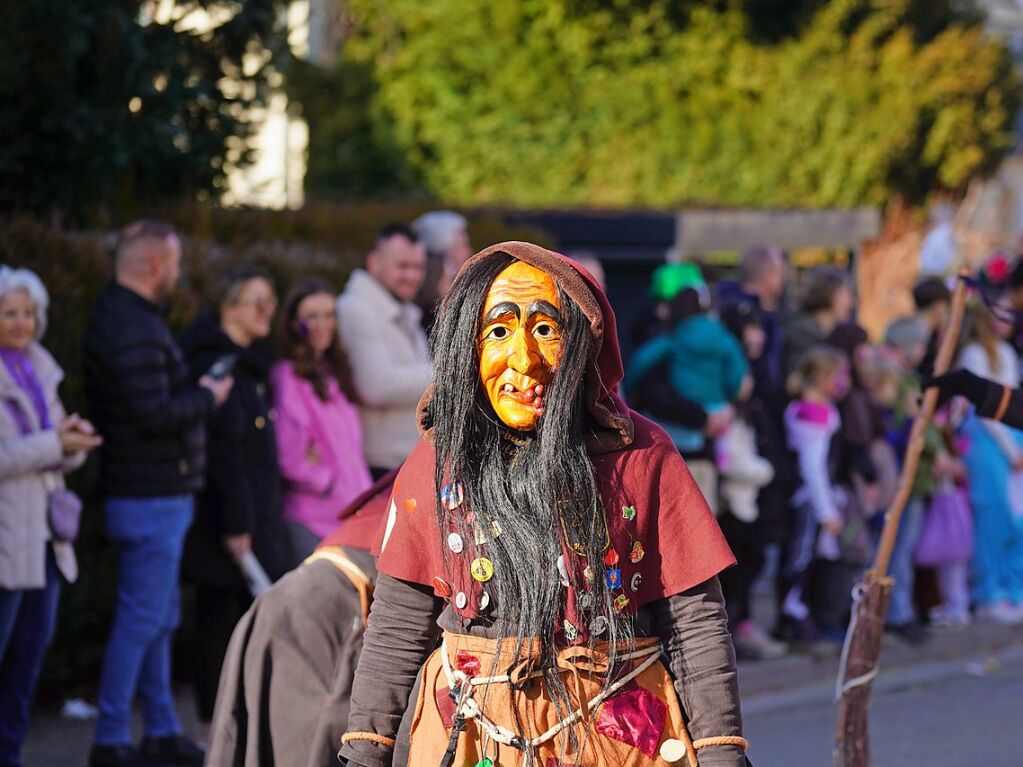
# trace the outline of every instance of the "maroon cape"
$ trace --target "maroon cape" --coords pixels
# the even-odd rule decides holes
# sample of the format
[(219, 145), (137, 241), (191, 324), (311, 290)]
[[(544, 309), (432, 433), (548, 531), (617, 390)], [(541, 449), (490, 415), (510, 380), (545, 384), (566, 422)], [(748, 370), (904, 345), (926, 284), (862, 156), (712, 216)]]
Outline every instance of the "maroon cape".
[(319, 542), (319, 546), (340, 546), (369, 551), (374, 549), (378, 530), (385, 516), (397, 471), (391, 471), (349, 503), (339, 515), (339, 525)]
[[(499, 243), (477, 254), (467, 264), (505, 252), (548, 273), (582, 309), (597, 340), (598, 350), (588, 367), (584, 382), (591, 432), (587, 445), (598, 480), (609, 533), (606, 562), (591, 564), (596, 577), (612, 578), (620, 608), (633, 613), (641, 605), (682, 592), (713, 577), (736, 562), (706, 502), (674, 445), (660, 427), (628, 409), (616, 393), (623, 372), (615, 328), (615, 318), (605, 295), (582, 268), (561, 255), (527, 243)], [(428, 429), (398, 474), (375, 549), (379, 570), (399, 579), (436, 587), (439, 595), (448, 598), (455, 612), (468, 620), (477, 615), (486, 584), (472, 579), (469, 566), (479, 555), (474, 541), (462, 541), (462, 548), (447, 557), (434, 512), (439, 491), (434, 482), (434, 453)], [(565, 565), (580, 572), (586, 563), (567, 548), (562, 534)], [(574, 594), (570, 590), (565, 618), (579, 628)], [(428, 427), (424, 414), (432, 394), (432, 386), (421, 402), (421, 426)], [(466, 594), (465, 607), (458, 607), (459, 594)]]

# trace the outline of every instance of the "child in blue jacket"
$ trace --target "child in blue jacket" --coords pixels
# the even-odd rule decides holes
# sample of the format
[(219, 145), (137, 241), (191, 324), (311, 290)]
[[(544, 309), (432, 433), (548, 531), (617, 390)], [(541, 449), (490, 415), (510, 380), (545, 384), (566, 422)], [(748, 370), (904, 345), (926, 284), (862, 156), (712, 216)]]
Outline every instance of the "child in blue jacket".
[[(670, 284), (676, 291), (670, 301), (670, 326), (668, 330), (643, 344), (631, 357), (624, 383), (626, 393), (659, 365), (666, 365), (670, 382), (679, 395), (698, 403), (710, 414), (727, 407), (738, 398), (748, 374), (748, 365), (739, 342), (719, 320), (709, 314), (709, 291), (698, 266), (691, 263), (675, 263), (661, 266), (654, 276), (654, 284)], [(703, 432), (668, 423), (661, 423), (682, 453), (695, 452), (702, 449), (706, 438)]]

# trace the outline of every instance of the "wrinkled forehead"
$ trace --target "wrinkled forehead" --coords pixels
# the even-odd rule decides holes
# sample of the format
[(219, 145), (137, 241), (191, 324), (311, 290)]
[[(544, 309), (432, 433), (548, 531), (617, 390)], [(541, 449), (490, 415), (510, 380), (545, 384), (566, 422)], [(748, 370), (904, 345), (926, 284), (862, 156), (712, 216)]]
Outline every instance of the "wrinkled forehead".
[(483, 308), (484, 315), (500, 304), (507, 303), (526, 308), (537, 302), (543, 301), (549, 303), (557, 309), (561, 309), (560, 295), (553, 278), (545, 272), (524, 262), (516, 261), (499, 273), (491, 285)]

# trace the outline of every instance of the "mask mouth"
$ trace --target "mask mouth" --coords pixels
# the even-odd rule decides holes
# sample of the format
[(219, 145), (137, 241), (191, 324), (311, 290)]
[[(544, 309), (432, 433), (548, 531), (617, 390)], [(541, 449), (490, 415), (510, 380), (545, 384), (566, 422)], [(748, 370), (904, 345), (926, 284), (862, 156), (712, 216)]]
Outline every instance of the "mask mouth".
[(523, 388), (519, 388), (514, 382), (506, 382), (502, 384), (499, 390), (499, 396), (511, 399), (523, 405), (531, 405), (537, 396), (535, 390), (538, 382), (531, 381)]

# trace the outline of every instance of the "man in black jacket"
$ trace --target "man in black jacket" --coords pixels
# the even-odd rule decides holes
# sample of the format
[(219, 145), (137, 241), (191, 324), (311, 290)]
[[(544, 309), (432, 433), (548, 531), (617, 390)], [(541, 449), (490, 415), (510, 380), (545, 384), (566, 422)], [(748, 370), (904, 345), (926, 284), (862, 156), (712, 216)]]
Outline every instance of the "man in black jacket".
[(181, 244), (170, 225), (142, 220), (123, 229), (115, 257), (115, 279), (102, 293), (88, 321), (84, 342), (85, 386), (93, 417), (105, 440), (100, 455), (100, 478), (108, 534), (119, 547), (120, 567), (117, 608), (104, 662), (99, 695), (99, 717), (89, 767), (118, 767), (137, 763), (129, 729), (133, 697), (138, 693), (145, 726), (140, 752), (149, 764), (202, 765), (203, 751), (182, 735), (170, 686), (171, 639), (179, 618), (178, 574), (184, 539), (193, 517), (193, 494), (201, 487), (205, 471), (205, 419), (227, 398), (232, 382), (206, 376), (191, 386), (181, 352), (161, 317), (159, 304), (172, 293), (180, 273)]

